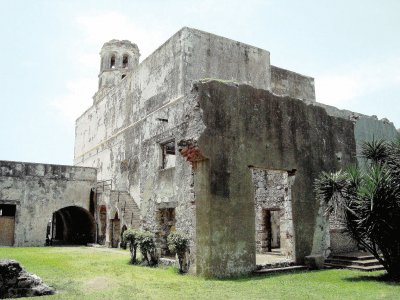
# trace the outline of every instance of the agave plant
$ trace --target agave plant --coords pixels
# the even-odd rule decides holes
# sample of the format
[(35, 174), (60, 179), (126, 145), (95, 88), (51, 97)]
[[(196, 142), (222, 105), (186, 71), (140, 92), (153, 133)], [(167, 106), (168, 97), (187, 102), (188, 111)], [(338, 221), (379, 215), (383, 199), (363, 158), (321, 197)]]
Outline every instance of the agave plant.
[(400, 141), (390, 142), (382, 140), (363, 143), (361, 154), (367, 161), (363, 168), (352, 167), (344, 171), (339, 171), (335, 173), (322, 173), (315, 183), (316, 194), (327, 204), (327, 213), (340, 214), (344, 227), (349, 235), (379, 260), (386, 270), (390, 278), (400, 281)]

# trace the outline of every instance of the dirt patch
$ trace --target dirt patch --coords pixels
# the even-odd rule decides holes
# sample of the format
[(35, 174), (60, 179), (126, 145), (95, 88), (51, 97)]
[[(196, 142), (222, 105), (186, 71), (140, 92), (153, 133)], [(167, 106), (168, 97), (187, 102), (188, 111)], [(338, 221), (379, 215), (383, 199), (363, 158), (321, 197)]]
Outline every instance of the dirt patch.
[(108, 277), (96, 277), (89, 280), (84, 284), (86, 289), (96, 291), (109, 289), (114, 287), (117, 285), (116, 280)]

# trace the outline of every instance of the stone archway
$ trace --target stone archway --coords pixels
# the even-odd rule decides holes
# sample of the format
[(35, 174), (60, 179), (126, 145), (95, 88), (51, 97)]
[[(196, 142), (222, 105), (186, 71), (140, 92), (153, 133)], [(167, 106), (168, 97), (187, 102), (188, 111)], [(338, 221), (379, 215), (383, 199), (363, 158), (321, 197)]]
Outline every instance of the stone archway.
[(53, 245), (63, 245), (67, 244), (84, 245), (88, 243), (93, 243), (95, 239), (95, 235), (96, 227), (94, 218), (86, 209), (76, 206), (69, 206), (58, 210), (53, 213), (51, 224), (51, 234), (50, 232), (51, 240)]

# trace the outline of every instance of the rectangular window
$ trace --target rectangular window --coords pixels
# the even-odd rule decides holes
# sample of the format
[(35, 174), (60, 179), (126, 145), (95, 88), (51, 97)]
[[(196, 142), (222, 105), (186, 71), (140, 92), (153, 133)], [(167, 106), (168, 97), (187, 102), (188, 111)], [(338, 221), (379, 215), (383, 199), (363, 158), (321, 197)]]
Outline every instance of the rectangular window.
[(176, 156), (175, 149), (175, 140), (174, 140), (161, 144), (162, 152), (162, 169), (166, 169), (170, 168), (175, 167)]

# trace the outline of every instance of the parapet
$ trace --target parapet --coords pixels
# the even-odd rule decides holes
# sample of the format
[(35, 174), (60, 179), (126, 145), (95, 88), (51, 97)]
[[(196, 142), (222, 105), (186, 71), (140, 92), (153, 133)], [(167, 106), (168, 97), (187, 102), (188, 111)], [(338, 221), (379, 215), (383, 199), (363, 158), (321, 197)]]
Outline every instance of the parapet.
[(303, 100), (316, 101), (315, 97), (315, 93), (314, 78), (306, 76), (284, 69), (271, 65), (271, 91), (275, 94), (281, 96), (287, 96), (298, 99)]

